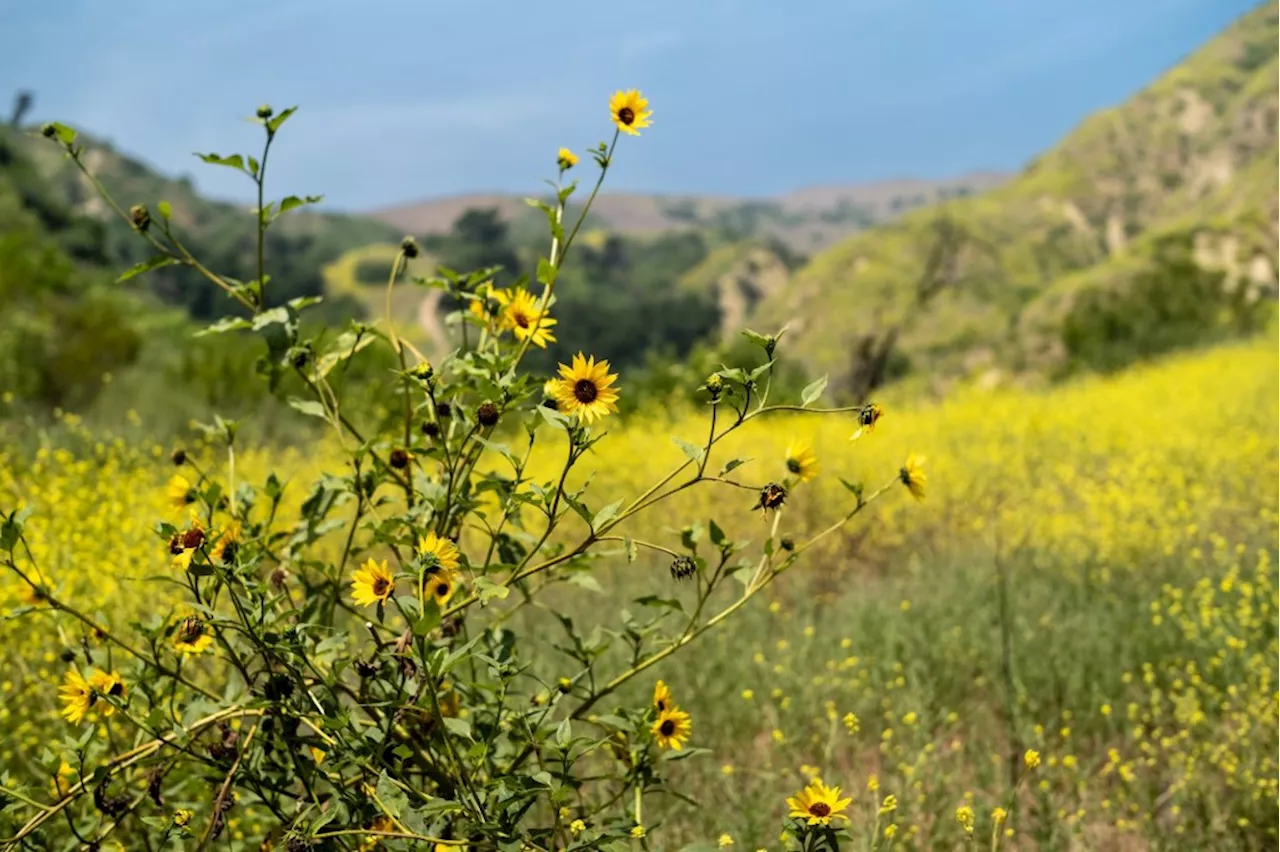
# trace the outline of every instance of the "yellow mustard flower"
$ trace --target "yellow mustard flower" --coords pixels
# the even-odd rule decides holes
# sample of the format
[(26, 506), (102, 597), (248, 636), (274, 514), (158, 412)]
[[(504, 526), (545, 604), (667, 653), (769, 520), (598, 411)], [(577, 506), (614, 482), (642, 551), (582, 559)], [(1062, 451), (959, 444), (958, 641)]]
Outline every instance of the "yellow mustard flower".
[(639, 135), (639, 131), (651, 125), (649, 103), (637, 89), (614, 92), (610, 100), (609, 107), (611, 118), (619, 131), (632, 135)]
[(1028, 749), (1024, 755), (1024, 762), (1028, 769), (1035, 769), (1041, 764), (1041, 757), (1039, 752), (1033, 749)]
[(387, 601), (394, 591), (394, 574), (389, 570), (386, 560), (377, 562), (371, 558), (353, 575), (352, 586), (352, 599), (359, 607)]
[(576, 416), (587, 425), (617, 410), (618, 389), (612, 386), (618, 377), (609, 373), (610, 363), (606, 360), (596, 361), (594, 357), (588, 358), (579, 352), (572, 360), (572, 365), (559, 364), (559, 379), (554, 392), (559, 411), (567, 415)]
[(960, 805), (955, 812), (955, 819), (967, 834), (972, 834), (974, 830), (974, 812), (971, 806), (967, 805)]
[(814, 780), (794, 796), (787, 798), (786, 803), (790, 810), (789, 817), (806, 820), (808, 825), (830, 825), (833, 820), (848, 820), (843, 812), (851, 802), (851, 798), (840, 799), (841, 788), (826, 785), (820, 780)]
[(685, 741), (691, 734), (691, 718), (688, 713), (673, 706), (659, 714), (652, 727), (652, 732), (659, 747), (678, 751), (682, 749)]

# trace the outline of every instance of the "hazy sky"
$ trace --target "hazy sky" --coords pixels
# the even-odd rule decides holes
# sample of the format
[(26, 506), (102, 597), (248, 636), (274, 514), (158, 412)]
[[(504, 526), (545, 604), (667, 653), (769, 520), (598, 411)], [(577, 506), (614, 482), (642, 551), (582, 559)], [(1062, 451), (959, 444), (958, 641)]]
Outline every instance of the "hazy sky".
[(639, 139), (624, 139), (610, 183), (614, 189), (763, 196), (819, 183), (847, 183), (906, 176), (940, 177), (978, 169), (1014, 170), (1095, 109), (1118, 103), (1256, 4), (1247, 0), (652, 0), (646, 2), (493, 0), (0, 0), (0, 99), (21, 87), (37, 92), (35, 120), (59, 119), (85, 127), (170, 173), (190, 173), (203, 190), (220, 196), (248, 198), (247, 180), (198, 163), (192, 151), (236, 152), (258, 145), (253, 127), (239, 121), (261, 102), (302, 107), (271, 156), (274, 193), (323, 192), (332, 206), (359, 210), (465, 191), (538, 192), (561, 144), (581, 150), (610, 135), (606, 98), (617, 87), (640, 87), (652, 102), (655, 125)]

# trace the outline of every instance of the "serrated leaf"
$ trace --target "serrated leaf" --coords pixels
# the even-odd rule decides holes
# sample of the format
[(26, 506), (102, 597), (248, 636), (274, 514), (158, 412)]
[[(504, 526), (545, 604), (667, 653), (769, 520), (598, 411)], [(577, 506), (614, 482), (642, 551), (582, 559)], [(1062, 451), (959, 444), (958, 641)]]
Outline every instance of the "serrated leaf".
[(115, 283), (122, 283), (148, 271), (179, 263), (177, 259), (169, 255), (158, 254), (129, 268), (117, 278)]
[(673, 436), (672, 439), (687, 457), (691, 460), (696, 462), (700, 462), (704, 454), (704, 448), (698, 445), (693, 444), (678, 437)]
[(802, 406), (806, 406), (816, 400), (823, 394), (828, 382), (828, 376), (824, 374), (821, 378), (811, 383), (804, 388), (802, 392)]

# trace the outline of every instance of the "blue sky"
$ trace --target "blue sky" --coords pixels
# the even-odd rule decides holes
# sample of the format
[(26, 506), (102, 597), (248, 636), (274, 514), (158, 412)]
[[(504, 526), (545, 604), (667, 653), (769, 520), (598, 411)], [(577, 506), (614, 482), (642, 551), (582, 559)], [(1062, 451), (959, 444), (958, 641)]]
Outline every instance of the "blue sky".
[(612, 189), (764, 196), (816, 184), (847, 183), (909, 176), (941, 177), (979, 169), (1015, 170), (1096, 109), (1118, 103), (1256, 4), (1247, 0), (831, 0), (651, 0), (647, 2), (490, 0), (64, 0), (57, 2), (0, 1), (0, 76), (9, 91), (28, 87), (37, 93), (35, 120), (60, 119), (91, 130), (167, 172), (192, 174), (201, 190), (223, 197), (249, 198), (247, 181), (197, 162), (192, 151), (243, 152), (258, 144), (252, 127), (240, 121), (262, 102), (301, 107), (272, 154), (272, 194), (323, 193), (332, 207), (361, 210), (465, 191), (538, 192), (560, 144), (582, 150), (609, 135), (607, 96), (616, 88), (640, 87), (652, 101), (655, 125), (639, 139), (624, 139), (610, 180)]

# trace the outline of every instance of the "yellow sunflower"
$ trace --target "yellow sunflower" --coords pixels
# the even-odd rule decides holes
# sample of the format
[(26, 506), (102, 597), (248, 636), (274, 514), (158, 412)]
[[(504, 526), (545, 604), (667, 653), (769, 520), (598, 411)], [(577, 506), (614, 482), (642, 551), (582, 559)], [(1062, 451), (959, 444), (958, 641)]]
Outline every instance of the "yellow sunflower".
[(862, 407), (857, 413), (858, 427), (850, 437), (850, 441), (859, 439), (865, 433), (870, 433), (874, 431), (877, 422), (883, 415), (883, 409), (877, 404), (871, 403)]
[[(108, 673), (99, 669), (90, 675), (89, 682), (98, 696), (108, 696), (114, 698), (124, 699), (126, 695), (126, 687), (124, 682), (117, 672)], [(101, 709), (102, 715), (108, 716), (114, 713), (115, 707), (109, 702), (103, 702)]]
[(691, 731), (691, 718), (688, 713), (672, 706), (660, 712), (652, 727), (652, 732), (659, 747), (678, 751), (683, 748), (684, 740), (689, 738)]
[(424, 577), (424, 588), (440, 608), (445, 607), (455, 591), (457, 583), (457, 573), (453, 570), (442, 568), (435, 568)]
[(926, 461), (924, 457), (911, 452), (899, 472), (900, 480), (917, 500), (922, 500), (926, 494), (925, 487), (927, 478), (922, 469)]
[(818, 460), (810, 446), (802, 442), (794, 442), (788, 448), (786, 452), (785, 464), (788, 471), (797, 478), (798, 482), (807, 482), (818, 476)]
[(418, 542), (418, 551), (421, 557), (433, 556), (436, 564), (445, 570), (456, 571), (459, 567), (459, 553), (454, 543), (449, 539), (439, 537), (432, 531), (425, 536), (420, 536)]
[(669, 708), (674, 707), (674, 701), (671, 693), (664, 681), (660, 680), (655, 683), (653, 698), (653, 704), (655, 708), (660, 714)]
[[(397, 831), (395, 825), (389, 817), (385, 816), (378, 816), (369, 827), (368, 831), (385, 833)], [(378, 846), (383, 837), (381, 834), (369, 834), (361, 843), (359, 849), (363, 852), (368, 852)]]
[(234, 562), (242, 538), (242, 528), (239, 522), (233, 521), (223, 530), (214, 547), (212, 553), (213, 558), (217, 561), (224, 564), (230, 564)]
[(548, 343), (557, 341), (550, 327), (558, 322), (540, 308), (539, 299), (522, 287), (513, 291), (499, 291), (495, 296), (503, 307), (501, 318), (501, 328), (512, 330), (517, 339), (523, 340), (528, 339), (534, 345), (544, 349)]
[(611, 97), (609, 105), (611, 118), (619, 131), (632, 135), (639, 135), (639, 130), (650, 126), (650, 118), (652, 112), (649, 108), (649, 102), (637, 89), (618, 91)]
[(205, 545), (207, 537), (202, 523), (193, 511), (191, 515), (189, 528), (185, 530), (180, 530), (170, 539), (169, 550), (172, 555), (172, 565), (179, 570), (186, 570), (190, 565), (197, 551)]
[(63, 705), (61, 713), (71, 724), (79, 724), (97, 699), (92, 684), (84, 678), (77, 669), (69, 669), (64, 676), (64, 681), (59, 690), (59, 698)]
[(167, 484), (167, 493), (169, 502), (180, 511), (196, 501), (196, 491), (191, 482), (181, 475), (174, 475)]
[(486, 324), (490, 331), (498, 331), (497, 318), (493, 313), (503, 302), (506, 291), (493, 289), (492, 281), (486, 281), (476, 286), (475, 294), (476, 298), (470, 301), (468, 308), (469, 313)]
[(173, 636), (173, 643), (176, 650), (184, 655), (200, 654), (207, 650), (212, 644), (214, 640), (211, 627), (197, 616), (192, 615), (185, 618), (181, 621)]
[(579, 160), (578, 156), (571, 150), (563, 147), (559, 149), (557, 157), (557, 165), (562, 171), (567, 170), (575, 166)]
[(827, 787), (821, 780), (815, 779), (795, 796), (787, 799), (786, 803), (790, 810), (789, 816), (807, 820), (808, 825), (829, 825), (832, 820), (849, 819), (842, 813), (851, 802), (850, 798), (840, 799), (840, 787)]
[(594, 356), (588, 359), (580, 352), (572, 359), (572, 366), (559, 364), (559, 379), (554, 392), (558, 410), (567, 415), (575, 415), (588, 424), (617, 410), (618, 389), (612, 386), (618, 375), (608, 373), (610, 364), (607, 360), (596, 361)]
[(354, 573), (352, 584), (352, 599), (358, 606), (365, 606), (386, 601), (394, 591), (394, 575), (388, 568), (387, 561), (377, 562), (371, 558)]

